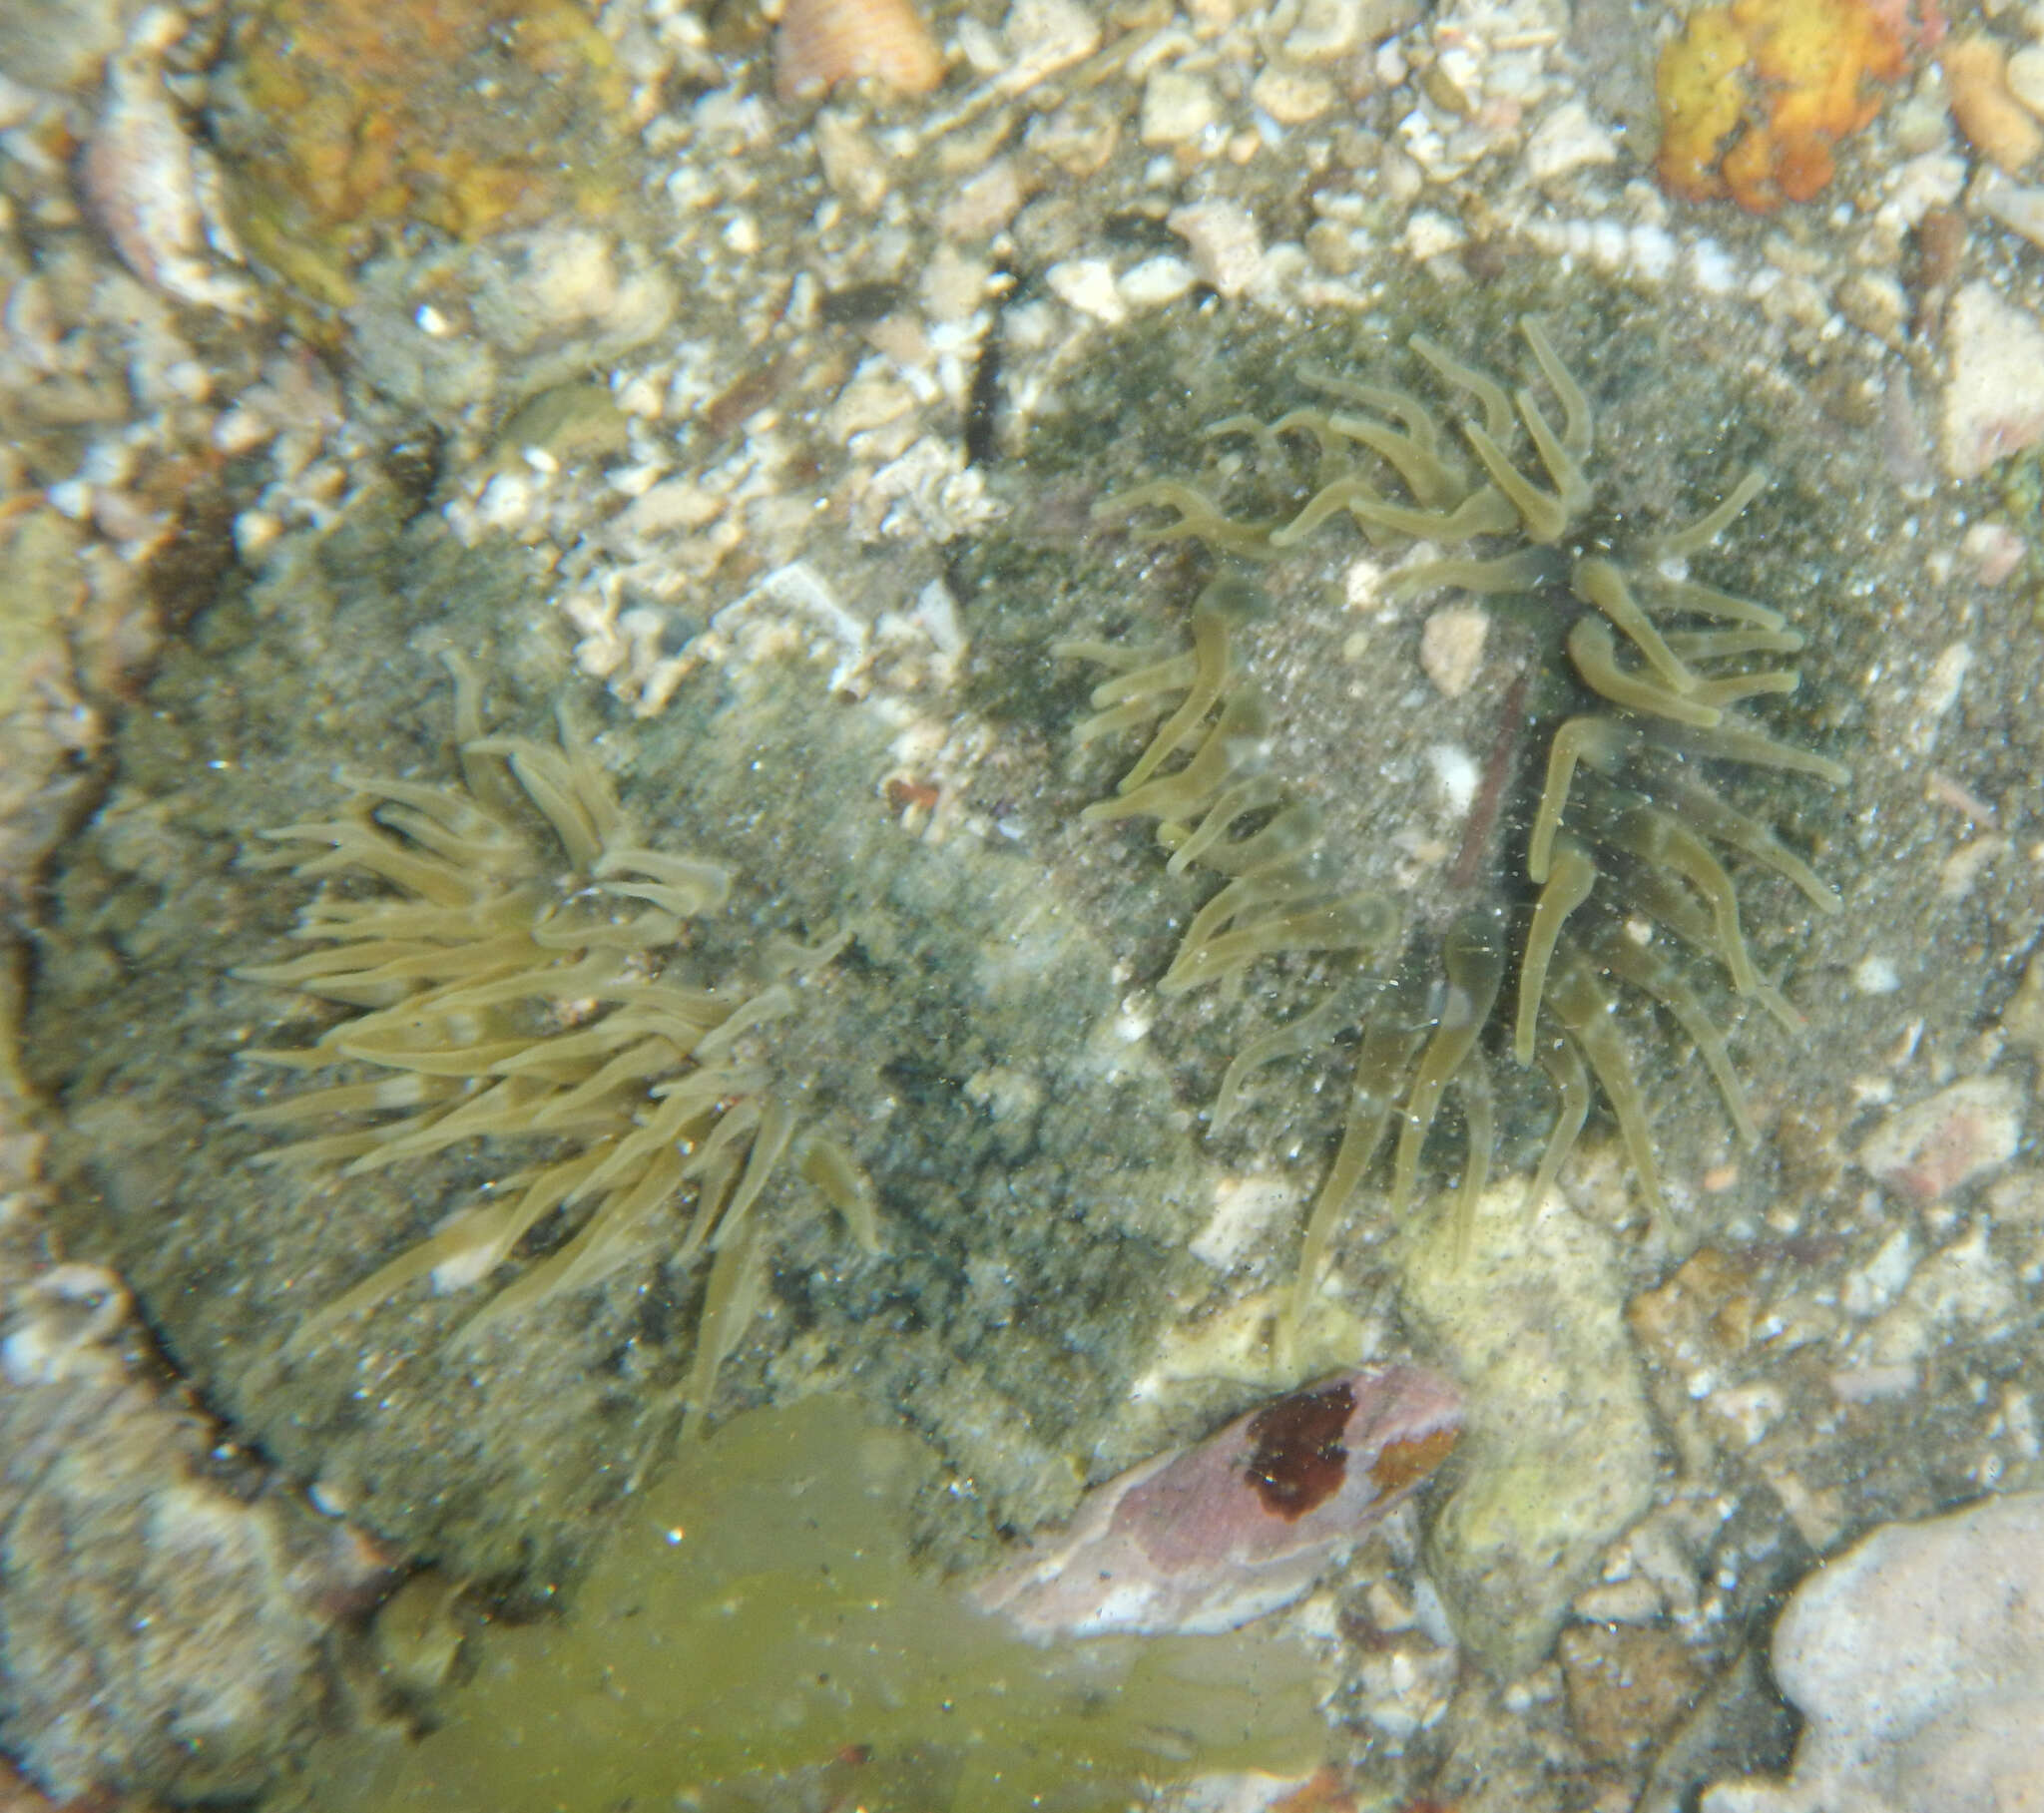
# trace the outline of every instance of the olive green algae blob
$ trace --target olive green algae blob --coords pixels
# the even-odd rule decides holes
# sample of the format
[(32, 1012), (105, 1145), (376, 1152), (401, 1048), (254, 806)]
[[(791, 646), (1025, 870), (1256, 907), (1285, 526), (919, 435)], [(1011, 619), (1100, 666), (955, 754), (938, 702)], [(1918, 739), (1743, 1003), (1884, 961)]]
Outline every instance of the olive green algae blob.
[[(1197, 1221), (1201, 1174), (1163, 1077), (1141, 1064), (1105, 1064), (1097, 1035), (1120, 999), (1106, 946), (1028, 851), (959, 837), (936, 849), (905, 835), (876, 792), (899, 720), (827, 694), (824, 669), (796, 660), (700, 678), (657, 723), (612, 722), (603, 696), (569, 680), (567, 635), (516, 551), (464, 550), (430, 517), (410, 526), (372, 502), (332, 531), (284, 544), (252, 591), (204, 616), (123, 725), (109, 800), (56, 864), (24, 1046), (38, 1083), (61, 1108), (52, 1153), (68, 1250), (120, 1268), (178, 1364), (241, 1432), (404, 1553), (539, 1593), (570, 1572), (611, 1505), (668, 1448), (676, 1430), (708, 1268), (673, 1259), (680, 1223), (650, 1225), (644, 1250), (593, 1288), (569, 1292), (464, 1344), (449, 1338), (492, 1292), (411, 1287), (299, 1348), (290, 1342), (308, 1318), (545, 1154), (528, 1141), (475, 1144), (340, 1180), (256, 1163), (277, 1138), (231, 1116), (285, 1092), (237, 1052), (307, 1046), (332, 1016), (299, 994), (233, 973), (293, 955), (287, 933), (311, 888), (240, 861), (260, 828), (331, 816), (347, 795), (335, 765), (442, 785), (456, 774), (440, 650), (462, 651), (481, 678), (493, 730), (549, 740), (562, 697), (651, 844), (731, 868), (731, 904), (690, 924), (689, 973), (756, 986), (772, 941), (851, 941), (801, 984), (799, 1012), (766, 1029), (757, 1056), (802, 1123), (845, 1149), (874, 1184), (882, 1251), (866, 1254), (792, 1177), (760, 1201), (770, 1249), (761, 1304), (723, 1370), (712, 1416), (834, 1382), (911, 1416), (973, 1490), (951, 1499), (950, 1541), (969, 1549), (997, 1522), (1025, 1528), (1068, 1511), (1081, 1485), (1073, 1457), (1113, 1448), (1124, 1386), (1200, 1269), (1184, 1250)], [(513, 1266), (541, 1261), (577, 1223), (537, 1226)]]
[(278, 1800), (322, 1813), (597, 1813), (622, 1806), (708, 1808), (800, 1804), (768, 1778), (838, 1761), (847, 1788), (873, 1813), (1123, 1808), (1143, 1784), (1233, 1768), (1310, 1769), (1324, 1750), (1310, 1655), (1296, 1640), (1260, 1627), (1216, 1637), (1098, 1639), (1046, 1648), (1026, 1642), (909, 1560), (908, 1504), (936, 1473), (935, 1457), (905, 1433), (871, 1426), (851, 1399), (827, 1396), (735, 1419), (626, 1508), (561, 1617), (472, 1635), (473, 1677), (444, 1695), (422, 1740), (390, 1732), (320, 1746), (306, 1759), (300, 1790)]

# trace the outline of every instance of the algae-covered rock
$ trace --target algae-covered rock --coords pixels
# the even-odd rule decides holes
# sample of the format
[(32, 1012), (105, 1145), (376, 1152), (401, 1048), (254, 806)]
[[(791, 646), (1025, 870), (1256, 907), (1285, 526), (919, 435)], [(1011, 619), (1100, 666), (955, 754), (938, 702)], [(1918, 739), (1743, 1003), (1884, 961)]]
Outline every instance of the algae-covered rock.
[(607, 42), (583, 9), (565, 0), (437, 0), (396, 10), (352, 0), (276, 0), (239, 9), (230, 51), (218, 83), (211, 125), (226, 150), (237, 222), (257, 256), (292, 285), (321, 302), (347, 301), (354, 267), (369, 250), (423, 225), (462, 238), (575, 213), (602, 214), (623, 187), (618, 163), (628, 136), (626, 80)]
[(1623, 1323), (1618, 1259), (1608, 1236), (1585, 1220), (1552, 1206), (1530, 1221), (1521, 1212), (1525, 1183), (1507, 1179), (1480, 1201), (1466, 1255), (1459, 1250), (1453, 1215), (1432, 1215), (1401, 1246), (1402, 1308), (1466, 1392), (1465, 1477), (1433, 1526), (1428, 1562), (1462, 1640), (1502, 1676), (1522, 1674), (1546, 1654), (1571, 1600), (1607, 1544), (1648, 1509), (1656, 1470), (1655, 1445), (1640, 1371)]
[(827, 1396), (738, 1419), (694, 1451), (622, 1518), (560, 1620), (479, 1632), (474, 1680), (448, 1695), (427, 1738), (360, 1737), (327, 1746), (307, 1763), (304, 1803), (324, 1813), (444, 1809), (581, 1813), (627, 1806), (806, 1805), (783, 1790), (766, 1802), (701, 1796), (715, 1785), (839, 1763), (859, 1804), (905, 1813), (922, 1809), (1121, 1808), (1139, 1783), (1244, 1766), (1310, 1767), (1324, 1746), (1307, 1651), (1268, 1628), (1213, 1637), (1105, 1638), (1038, 1648), (909, 1562), (906, 1507), (936, 1458), (908, 1435), (867, 1423), (851, 1400)]

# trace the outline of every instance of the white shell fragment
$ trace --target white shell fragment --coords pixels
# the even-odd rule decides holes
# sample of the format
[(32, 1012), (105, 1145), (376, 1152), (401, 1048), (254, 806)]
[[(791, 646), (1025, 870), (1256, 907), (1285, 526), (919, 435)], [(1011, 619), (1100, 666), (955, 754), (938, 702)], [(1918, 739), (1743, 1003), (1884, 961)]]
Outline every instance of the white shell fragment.
[(1064, 1535), (984, 1582), (973, 1595), (983, 1608), (1003, 1613), (1024, 1633), (1040, 1640), (1114, 1632), (1199, 1634), (1227, 1631), (1288, 1604), (1308, 1590), (1327, 1566), (1444, 1459), (1460, 1433), (1461, 1399), (1449, 1382), (1416, 1366), (1395, 1364), (1336, 1375), (1252, 1411), (1201, 1444), (1164, 1454), (1089, 1492)]
[(103, 108), (80, 165), (80, 182), (86, 205), (130, 270), (148, 284), (180, 300), (246, 318), (258, 313), (257, 292), (247, 277), (216, 262), (216, 255), (241, 260), (220, 204), (220, 175), (212, 157), (188, 136), (164, 85), (160, 57), (184, 33), (184, 19), (170, 7), (152, 7), (139, 17), (121, 51), (109, 59)]

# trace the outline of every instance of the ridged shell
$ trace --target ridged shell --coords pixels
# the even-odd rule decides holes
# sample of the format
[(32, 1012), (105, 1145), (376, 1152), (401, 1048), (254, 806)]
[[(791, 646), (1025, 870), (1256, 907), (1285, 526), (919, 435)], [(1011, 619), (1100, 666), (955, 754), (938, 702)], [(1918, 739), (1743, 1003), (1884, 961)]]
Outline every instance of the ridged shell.
[(945, 72), (943, 55), (911, 0), (788, 0), (777, 29), (774, 57), (776, 97), (785, 102), (817, 96), (842, 81), (871, 77), (898, 93), (916, 95), (935, 89)]

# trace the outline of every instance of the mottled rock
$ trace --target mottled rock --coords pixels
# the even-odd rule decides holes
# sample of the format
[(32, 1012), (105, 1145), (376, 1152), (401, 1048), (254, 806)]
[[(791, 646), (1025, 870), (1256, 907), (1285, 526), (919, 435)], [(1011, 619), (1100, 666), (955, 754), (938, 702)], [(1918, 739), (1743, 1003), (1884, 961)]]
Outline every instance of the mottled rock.
[(1943, 400), (1941, 450), (1945, 470), (1952, 479), (1969, 480), (2044, 437), (2044, 325), (2035, 316), (2003, 299), (1985, 282), (1971, 282), (1959, 289), (1946, 315), (1945, 347), (1949, 373)]
[(360, 297), (347, 311), (358, 365), (371, 385), (405, 406), (448, 414), (485, 399), (511, 404), (608, 366), (667, 327), (676, 306), (676, 291), (667, 276), (639, 249), (594, 229), (565, 227), (501, 234), (485, 242), (372, 260), (355, 280)]
[(1460, 1254), (1451, 1213), (1435, 1212), (1400, 1253), (1403, 1312), (1465, 1388), (1469, 1404), (1463, 1479), (1429, 1533), (1428, 1564), (1462, 1640), (1501, 1676), (1522, 1675), (1546, 1654), (1575, 1594), (1592, 1575), (1606, 1546), (1639, 1517), (1649, 1505), (1658, 1463), (1643, 1382), (1621, 1315), (1622, 1288), (1609, 1235), (1554, 1205), (1529, 1220), (1522, 1212), (1524, 1180), (1506, 1180), (1480, 1200), (1467, 1255)]
[(237, 1475), (220, 1431), (175, 1390), (167, 1391), (139, 1341), (127, 1292), (117, 1276), (95, 1265), (50, 1263), (26, 1196), (0, 1197), (0, 1740), (49, 1791), (65, 1798), (112, 1786), (184, 1799), (252, 1794), (317, 1726), (332, 1691), (327, 1641), (337, 1615), (366, 1601), (381, 1559), (343, 1524), (323, 1518), (251, 1465)]
[(63, 91), (86, 82), (104, 58), (120, 46), (125, 8), (117, 0), (12, 0), (0, 13), (0, 67), (12, 81), (34, 89)]
[(1655, 1743), (1693, 1701), (1704, 1677), (1686, 1645), (1670, 1630), (1635, 1625), (1589, 1624), (1571, 1626), (1562, 1633), (1558, 1647), (1572, 1725), (1579, 1739), (1599, 1761), (1624, 1762)]
[(253, 253), (270, 274), (322, 304), (346, 307), (364, 259), (417, 245), (420, 228), (470, 241), (499, 230), (609, 215), (629, 187), (630, 76), (608, 40), (576, 0), (418, 0), (396, 9), (375, 0), (263, 0), (235, 10), (229, 49), (210, 86), (209, 136), (223, 153), (235, 220)]
[(99, 742), (103, 721), (80, 693), (71, 643), (85, 590), (76, 564), (82, 533), (51, 508), (26, 510), (0, 529), (0, 897), (18, 910), (49, 849), (85, 809), (90, 786), (78, 760)]
[(1991, 1499), (1943, 1519), (1883, 1527), (1802, 1585), (1783, 1615), (1774, 1639), (1774, 1668), (1783, 1689), (1809, 1720), (1788, 1781), (1722, 1783), (1704, 1795), (1704, 1813), (1813, 1813), (1833, 1809), (1937, 1809), (1939, 1813), (1992, 1813), (2044, 1804), (2044, 1493)]

